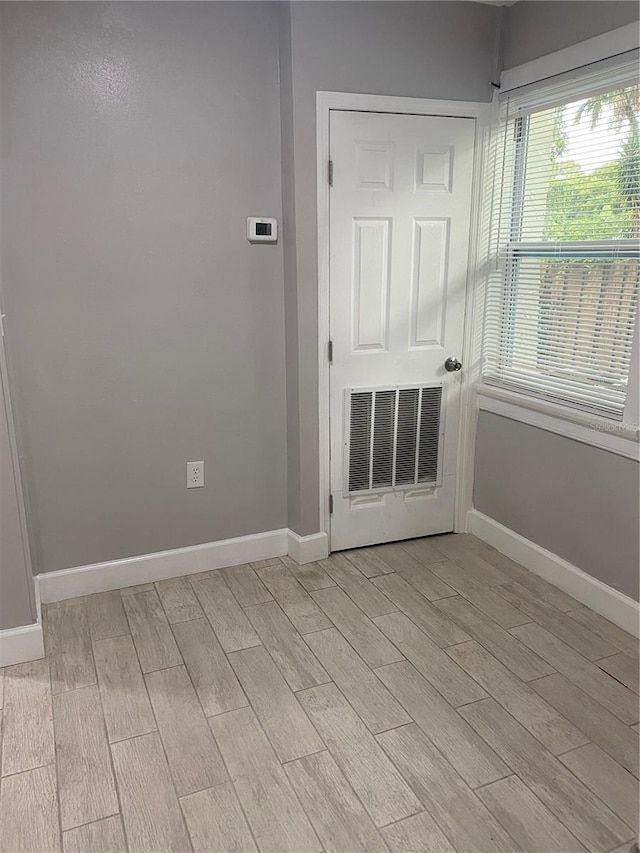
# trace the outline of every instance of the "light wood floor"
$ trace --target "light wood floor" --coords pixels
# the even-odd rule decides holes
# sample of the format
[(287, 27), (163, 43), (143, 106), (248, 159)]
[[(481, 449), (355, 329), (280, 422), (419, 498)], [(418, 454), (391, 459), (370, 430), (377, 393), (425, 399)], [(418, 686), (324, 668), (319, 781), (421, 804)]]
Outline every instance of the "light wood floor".
[(449, 535), (345, 553), (302, 568), (283, 558), (61, 602), (43, 608), (47, 659), (0, 670), (0, 709), (4, 681), (0, 848), (4, 853), (64, 851), (68, 853), (260, 851), (266, 853), (411, 851), (428, 853), (526, 851), (552, 853), (628, 851), (638, 825), (638, 643), (626, 633), (471, 536)]

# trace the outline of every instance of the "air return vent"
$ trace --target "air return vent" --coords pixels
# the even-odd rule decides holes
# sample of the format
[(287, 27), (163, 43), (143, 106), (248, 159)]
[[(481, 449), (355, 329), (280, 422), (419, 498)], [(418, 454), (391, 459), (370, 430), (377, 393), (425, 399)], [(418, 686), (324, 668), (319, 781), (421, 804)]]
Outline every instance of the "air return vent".
[(419, 484), (437, 484), (439, 476), (439, 450), (441, 435), (441, 408), (442, 386), (428, 387), (381, 388), (373, 390), (346, 390), (346, 407), (349, 414), (346, 445), (347, 451), (348, 493), (410, 487)]

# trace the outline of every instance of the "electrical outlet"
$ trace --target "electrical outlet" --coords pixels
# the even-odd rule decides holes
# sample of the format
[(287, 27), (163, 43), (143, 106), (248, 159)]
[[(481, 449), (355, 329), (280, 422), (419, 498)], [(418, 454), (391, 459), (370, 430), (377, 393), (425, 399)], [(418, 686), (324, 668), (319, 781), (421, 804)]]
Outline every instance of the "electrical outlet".
[(204, 487), (204, 461), (196, 461), (192, 462), (187, 462), (187, 489)]

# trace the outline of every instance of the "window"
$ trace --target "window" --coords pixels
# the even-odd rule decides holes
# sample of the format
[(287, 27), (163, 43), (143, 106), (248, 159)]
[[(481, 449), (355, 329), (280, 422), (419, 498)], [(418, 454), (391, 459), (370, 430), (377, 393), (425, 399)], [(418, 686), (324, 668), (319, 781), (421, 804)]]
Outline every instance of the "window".
[(504, 111), (495, 210), (494, 272), (490, 277), (486, 300), (483, 373), (485, 382), (621, 421), (626, 395), (638, 301), (640, 217), (640, 109), (638, 84), (605, 90), (595, 88), (580, 97), (557, 99), (553, 105), (524, 108), (508, 104)]

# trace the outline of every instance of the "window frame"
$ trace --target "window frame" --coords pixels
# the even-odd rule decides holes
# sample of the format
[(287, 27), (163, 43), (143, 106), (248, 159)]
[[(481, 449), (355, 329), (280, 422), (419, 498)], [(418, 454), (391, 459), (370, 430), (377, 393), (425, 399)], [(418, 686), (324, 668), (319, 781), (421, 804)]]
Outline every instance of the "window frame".
[[(501, 339), (505, 325), (509, 326), (509, 305), (513, 304), (517, 282), (517, 267), (522, 258), (569, 255), (575, 257), (638, 257), (637, 240), (546, 242), (519, 241), (526, 174), (526, 149), (528, 141), (528, 118), (531, 113), (587, 97), (595, 92), (610, 91), (638, 83), (637, 49), (601, 70), (592, 66), (571, 73), (568, 84), (564, 79), (567, 75), (543, 81), (533, 86), (527, 85), (530, 81), (519, 82), (523, 90), (494, 96), (492, 145), (499, 152), (492, 158), (498, 165), (494, 177), (494, 190), (504, 178), (501, 167), (504, 161), (507, 142), (506, 126), (515, 119), (505, 114), (504, 102), (508, 97), (517, 110), (515, 121), (523, 121), (523, 130), (513, 149), (513, 183), (506, 191), (512, 193), (510, 209), (509, 240), (502, 243), (503, 259), (503, 305), (500, 310)], [(478, 407), (495, 411), (497, 399), (503, 407), (509, 405), (509, 415), (530, 423), (531, 411), (547, 417), (545, 428), (550, 429), (551, 421), (563, 421), (550, 430), (576, 438), (577, 428), (581, 439), (598, 446), (627, 447), (625, 454), (638, 459), (638, 447), (629, 447), (629, 441), (637, 445), (640, 440), (640, 364), (640, 303), (639, 299), (635, 323), (632, 353), (624, 408), (620, 417), (602, 412), (589, 412), (565, 399), (553, 399), (553, 391), (536, 388), (533, 381), (528, 389), (523, 376), (510, 387), (508, 381), (482, 376), (476, 386)], [(513, 345), (513, 340), (499, 341), (498, 363), (503, 362), (503, 350)], [(517, 169), (517, 158), (525, 161)], [(594, 438), (595, 430), (599, 440), (588, 440)], [(486, 345), (483, 331), (483, 350)]]

